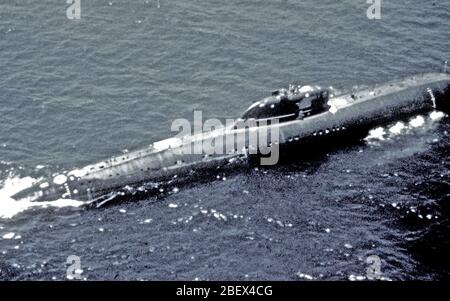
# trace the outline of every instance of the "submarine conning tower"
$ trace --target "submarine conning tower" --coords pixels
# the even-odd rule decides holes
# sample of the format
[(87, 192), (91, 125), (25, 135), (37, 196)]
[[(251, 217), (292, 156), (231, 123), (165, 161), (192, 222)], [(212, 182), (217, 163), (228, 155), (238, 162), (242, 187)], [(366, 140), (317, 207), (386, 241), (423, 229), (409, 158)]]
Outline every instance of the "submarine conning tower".
[[(439, 73), (428, 73), (421, 75), (414, 76), (401, 80), (396, 80), (384, 85), (377, 85), (367, 91), (362, 90), (355, 93), (351, 93), (352, 100), (349, 102), (357, 102), (365, 98), (378, 98), (380, 94), (384, 94), (385, 102), (379, 106), (385, 105), (386, 109), (391, 108), (397, 111), (396, 103), (404, 106), (408, 112), (421, 108), (425, 110), (435, 109), (450, 114), (450, 75), (446, 72)], [(290, 85), (289, 89), (280, 89), (272, 92), (272, 95), (252, 104), (244, 113), (241, 118), (243, 120), (267, 120), (276, 119), (282, 122), (301, 119), (330, 110), (330, 105), (329, 100), (336, 98), (341, 98), (342, 95), (337, 95), (331, 94), (329, 89), (309, 85), (303, 86), (296, 86)], [(406, 94), (397, 92), (406, 91)], [(409, 101), (410, 99), (412, 103), (404, 103)], [(368, 95), (363, 94), (368, 91)]]
[(298, 86), (290, 85), (289, 89), (283, 88), (272, 92), (272, 95), (251, 105), (244, 113), (240, 119), (246, 120), (251, 119), (262, 120), (277, 119), (281, 121), (287, 121), (305, 117), (326, 111), (329, 108), (328, 103), (330, 93), (328, 89), (322, 88), (318, 86)]

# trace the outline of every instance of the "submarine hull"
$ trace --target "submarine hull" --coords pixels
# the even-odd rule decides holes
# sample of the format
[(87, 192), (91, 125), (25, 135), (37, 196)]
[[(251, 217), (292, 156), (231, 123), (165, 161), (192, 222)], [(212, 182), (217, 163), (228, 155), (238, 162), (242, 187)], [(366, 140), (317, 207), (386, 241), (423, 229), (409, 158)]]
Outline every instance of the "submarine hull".
[[(118, 190), (122, 195), (128, 190), (133, 190), (131, 186), (137, 186), (143, 191), (158, 189), (158, 182), (173, 179), (174, 176), (191, 174), (194, 170), (213, 168), (241, 158), (247, 158), (251, 149), (258, 149), (259, 145), (253, 145), (249, 135), (265, 130), (276, 131), (278, 135), (268, 135), (267, 146), (279, 145), (286, 149), (290, 145), (319, 145), (324, 141), (367, 131), (377, 126), (433, 110), (450, 111), (450, 75), (442, 73), (420, 75), (333, 97), (328, 101), (329, 109), (316, 115), (279, 123), (240, 129), (230, 127), (182, 138), (173, 138), (154, 143), (150, 147), (133, 152), (47, 179), (41, 180), (30, 188), (15, 195), (14, 199), (51, 200), (62, 198), (104, 202), (116, 196)], [(214, 154), (218, 146), (213, 143), (218, 138), (237, 140), (231, 149), (224, 149), (220, 155)], [(202, 152), (192, 152), (199, 143), (203, 145)]]

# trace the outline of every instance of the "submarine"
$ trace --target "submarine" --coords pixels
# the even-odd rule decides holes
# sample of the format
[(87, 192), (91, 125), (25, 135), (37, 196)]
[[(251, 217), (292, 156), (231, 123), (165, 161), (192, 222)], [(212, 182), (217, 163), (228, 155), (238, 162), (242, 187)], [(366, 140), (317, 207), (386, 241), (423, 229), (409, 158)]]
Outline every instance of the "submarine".
[[(219, 166), (236, 159), (243, 160), (249, 159), (252, 152), (261, 158), (261, 165), (268, 153), (267, 149), (274, 151), (278, 146), (301, 145), (313, 143), (319, 144), (331, 137), (337, 138), (353, 132), (366, 132), (375, 127), (430, 111), (437, 110), (450, 113), (450, 75), (446, 71), (439, 73), (428, 73), (413, 76), (347, 92), (338, 92), (333, 89), (313, 85), (293, 86), (274, 91), (271, 95), (251, 105), (235, 123), (210, 131), (175, 137), (153, 143), (145, 148), (127, 153), (71, 171), (51, 175), (40, 179), (30, 187), (11, 197), (16, 200), (49, 201), (60, 199), (74, 199), (96, 204), (100, 206), (136, 187), (142, 191), (158, 188), (154, 183), (184, 174), (188, 176), (192, 171)], [(221, 144), (223, 152), (217, 152), (217, 144), (213, 143), (219, 138), (234, 142)], [(252, 134), (260, 134), (265, 131), (266, 140), (251, 139)]]

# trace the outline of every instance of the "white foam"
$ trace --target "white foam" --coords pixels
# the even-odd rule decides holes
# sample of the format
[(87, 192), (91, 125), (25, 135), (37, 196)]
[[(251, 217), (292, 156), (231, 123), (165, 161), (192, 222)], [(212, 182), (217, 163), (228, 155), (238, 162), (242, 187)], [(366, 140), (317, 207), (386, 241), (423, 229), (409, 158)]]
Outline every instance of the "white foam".
[(0, 191), (0, 196), (7, 195), (7, 196), (11, 196), (21, 191), (31, 187), (37, 180), (30, 177), (20, 178), (15, 177), (17, 178), (7, 178), (4, 182), (3, 188)]
[(442, 112), (438, 111), (434, 111), (430, 113), (430, 118), (433, 120), (439, 120), (441, 119), (446, 115)]
[(409, 124), (410, 126), (415, 128), (418, 127), (423, 126), (425, 124), (425, 120), (422, 116), (418, 116), (410, 120)]
[(370, 139), (377, 140), (385, 140), (384, 136), (385, 134), (385, 130), (383, 127), (379, 127), (370, 131), (368, 136), (364, 139), (368, 140), (372, 140)]
[(19, 192), (32, 186), (37, 180), (30, 177), (26, 177), (24, 178), (9, 178), (5, 180), (2, 189), (0, 189), (0, 218), (7, 219), (12, 218), (18, 214), (33, 208), (40, 208), (53, 207), (57, 208), (70, 207), (79, 207), (85, 204), (84, 202), (70, 199), (59, 199), (54, 201), (38, 202), (34, 202), (30, 199), (26, 199), (17, 201), (10, 197)]
[(364, 139), (367, 141), (379, 140), (382, 141), (395, 135), (398, 135), (410, 132), (411, 130), (429, 125), (431, 123), (439, 120), (446, 116), (444, 113), (438, 111), (434, 111), (429, 114), (429, 118), (425, 118), (424, 116), (419, 115), (414, 117), (410, 119), (408, 123), (398, 122), (395, 124), (390, 126), (387, 131), (383, 127), (379, 127), (374, 129), (370, 131), (368, 136)]
[(7, 233), (2, 236), (3, 239), (10, 239), (14, 238), (15, 234), (16, 233), (10, 232), (12, 233)]
[(395, 125), (390, 128), (389, 127), (389, 132), (393, 134), (401, 134), (402, 130), (406, 129), (406, 127), (403, 122), (397, 122)]

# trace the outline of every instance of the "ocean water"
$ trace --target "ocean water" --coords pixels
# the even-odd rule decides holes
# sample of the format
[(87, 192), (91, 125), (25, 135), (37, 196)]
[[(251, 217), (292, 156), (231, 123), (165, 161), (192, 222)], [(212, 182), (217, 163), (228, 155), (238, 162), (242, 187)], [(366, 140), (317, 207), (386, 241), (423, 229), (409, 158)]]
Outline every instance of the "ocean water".
[(170, 193), (96, 209), (85, 207), (76, 202), (36, 204), (14, 202), (8, 196), (47, 173), (76, 168), (175, 135), (169, 128), (175, 118), (193, 119), (193, 110), (202, 110), (205, 118), (239, 116), (251, 103), (292, 82), (331, 85), (338, 88), (377, 83), (412, 74), (440, 69), (442, 61), (450, 58), (449, 39), (450, 3), (446, 1), (382, 0), (381, 20), (369, 20), (366, 14), (369, 4), (364, 0), (273, 0), (221, 1), (215, 0), (81, 1), (81, 20), (69, 20), (66, 15), (67, 3), (63, 0), (3, 0), (0, 7), (0, 280), (67, 279), (67, 256), (78, 255), (83, 278), (90, 280), (106, 279), (187, 280), (359, 280), (367, 278), (368, 256), (378, 256), (383, 280), (449, 279), (449, 203), (450, 199), (449, 118), (436, 113), (375, 129), (367, 139), (337, 148), (309, 161), (300, 160), (268, 169), (239, 166), (217, 171), (201, 181), (174, 188)]

